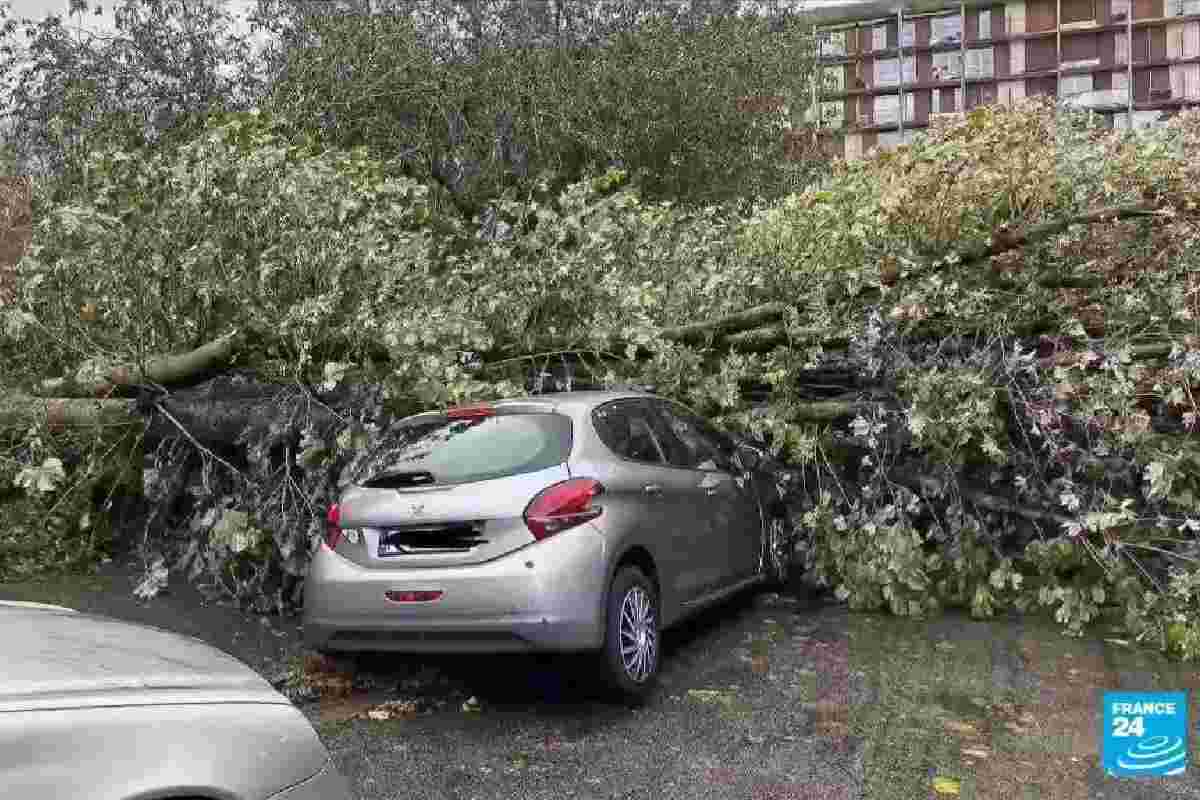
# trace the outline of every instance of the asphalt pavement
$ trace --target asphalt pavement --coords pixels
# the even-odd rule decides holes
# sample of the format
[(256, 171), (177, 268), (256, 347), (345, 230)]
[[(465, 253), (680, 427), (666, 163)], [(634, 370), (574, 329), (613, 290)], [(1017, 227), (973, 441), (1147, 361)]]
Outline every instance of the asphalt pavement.
[(664, 636), (659, 690), (640, 707), (615, 701), (598, 689), (594, 660), (584, 657), (380, 655), (338, 662), (305, 652), (297, 618), (257, 616), (207, 599), (175, 574), (165, 594), (143, 603), (130, 594), (141, 573), (138, 564), (113, 562), (96, 575), (0, 586), (0, 598), (57, 603), (196, 636), (236, 656), (268, 677), (308, 715), (361, 800), (470, 800), (608, 799), (869, 800), (1200, 800), (1200, 714), (1191, 713), (1191, 766), (1184, 777), (1137, 781), (1108, 778), (1099, 766), (1103, 690), (1190, 690), (1193, 704), (1200, 695), (1200, 672), (1100, 630), (1080, 639), (1066, 638), (1052, 621), (1014, 616), (978, 621), (954, 611), (924, 621), (849, 612), (839, 605), (752, 591), (706, 611)]
[[(731, 798), (761, 800), (845, 800), (862, 796), (863, 741), (848, 734), (844, 710), (856, 694), (847, 666), (845, 611), (801, 609), (784, 597), (751, 593), (711, 610), (664, 636), (661, 684), (652, 699), (635, 708), (598, 692), (593, 665), (586, 657), (374, 657), (358, 662), (353, 682), (367, 692), (304, 705), (338, 763), (364, 800), (410, 798), (558, 800), (613, 798)], [(363, 718), (366, 710), (396, 708), (417, 710), (386, 720)]]

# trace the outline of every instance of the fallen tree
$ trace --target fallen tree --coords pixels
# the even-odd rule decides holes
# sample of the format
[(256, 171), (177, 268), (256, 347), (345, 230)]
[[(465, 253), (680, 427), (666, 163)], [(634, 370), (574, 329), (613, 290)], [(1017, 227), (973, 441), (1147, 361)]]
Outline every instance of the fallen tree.
[[(47, 422), (145, 419), (147, 497), (157, 509), (143, 537), (170, 565), (264, 610), (296, 603), (309, 548), (321, 531), (321, 512), (392, 419), (425, 408), (569, 386), (649, 385), (764, 443), (799, 479), (793, 510), (807, 567), (853, 606), (911, 614), (959, 603), (982, 615), (1005, 607), (1047, 608), (1075, 632), (1102, 614), (1122, 613), (1134, 635), (1163, 638), (1177, 616), (1200, 608), (1185, 584), (1195, 552), (1200, 481), (1197, 226), (1188, 188), (1200, 174), (1184, 153), (1200, 145), (1200, 121), (1184, 114), (1167, 130), (1131, 137), (1099, 133), (1033, 102), (1014, 110), (983, 109), (898, 151), (838, 166), (826, 182), (752, 213), (643, 204), (628, 176), (614, 171), (551, 198), (509, 199), (494, 211), (511, 229), (507, 239), (481, 235), (493, 222), (458, 220), (430, 202), (421, 185), (358, 153), (297, 154), (262, 120), (225, 120), (200, 142), (138, 162), (100, 155), (97, 172), (119, 199), (130, 186), (182, 183), (134, 226), (93, 205), (51, 210), (26, 271), (24, 343), (71, 367), (64, 376), (40, 374), (0, 409), (0, 427), (16, 438)], [(95, 320), (84, 320), (52, 292), (94, 286)], [(190, 191), (216, 180), (247, 187), (238, 203)], [(1048, 182), (1043, 165), (1064, 147), (1080, 155)], [(1167, 643), (1179, 653), (1200, 656), (1200, 627)], [(69, 223), (88, 233), (70, 247), (49, 236)], [(13, 476), (43, 462), (15, 450)], [(140, 280), (140, 308), (116, 299)], [(260, 227), (208, 222), (251, 214)], [(139, 231), (177, 229), (179, 239), (146, 238)], [(148, 274), (98, 266), (147, 264)], [(87, 359), (62, 343), (91, 342)], [(207, 233), (181, 232), (190, 218)], [(209, 172), (189, 172), (202, 155)]]

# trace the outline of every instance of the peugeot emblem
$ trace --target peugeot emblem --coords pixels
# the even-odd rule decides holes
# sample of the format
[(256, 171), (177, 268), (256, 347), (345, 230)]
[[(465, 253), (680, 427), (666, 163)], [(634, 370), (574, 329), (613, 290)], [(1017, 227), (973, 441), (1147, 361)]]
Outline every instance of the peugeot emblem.
[(421, 503), (414, 503), (411, 507), (411, 511), (414, 516), (422, 516), (425, 512), (425, 504)]

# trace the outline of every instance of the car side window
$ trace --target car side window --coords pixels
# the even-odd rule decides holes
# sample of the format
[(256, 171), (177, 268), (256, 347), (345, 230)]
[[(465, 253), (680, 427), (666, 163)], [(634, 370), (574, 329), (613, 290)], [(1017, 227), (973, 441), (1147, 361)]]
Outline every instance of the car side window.
[(614, 454), (627, 459), (660, 465), (664, 460), (663, 454), (654, 435), (648, 412), (644, 405), (635, 401), (612, 403), (597, 408), (593, 413), (593, 421), (598, 434), (603, 442)]
[(673, 404), (662, 403), (657, 405), (658, 411), (669, 428), (685, 449), (688, 463), (680, 465), (704, 471), (732, 471), (732, 447), (723, 437), (698, 417)]

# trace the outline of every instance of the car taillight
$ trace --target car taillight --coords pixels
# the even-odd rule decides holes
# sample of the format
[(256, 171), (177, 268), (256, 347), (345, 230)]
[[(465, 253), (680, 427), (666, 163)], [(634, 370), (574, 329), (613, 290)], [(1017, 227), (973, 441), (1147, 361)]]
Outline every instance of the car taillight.
[(335, 549), (342, 536), (342, 530), (340, 524), (340, 508), (339, 504), (335, 503), (328, 508), (326, 519), (325, 544), (331, 549)]
[(554, 534), (596, 518), (602, 513), (601, 507), (592, 505), (592, 500), (603, 493), (603, 486), (595, 480), (579, 478), (565, 481), (549, 487), (541, 492), (530, 502), (524, 514), (525, 523), (538, 541), (542, 540)]
[(467, 405), (451, 408), (446, 411), (446, 415), (448, 419), (474, 419), (495, 416), (496, 412), (495, 408), (491, 405), (486, 403)]

